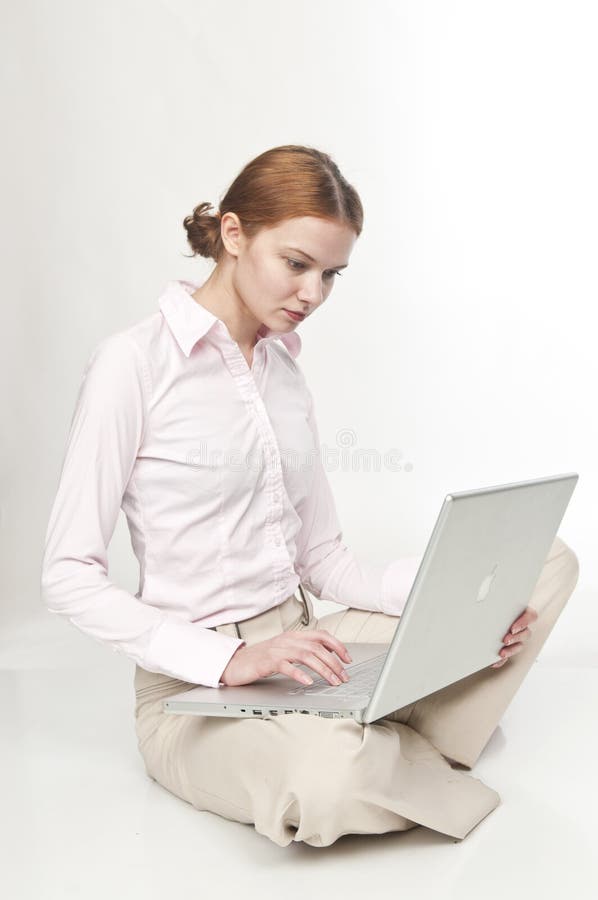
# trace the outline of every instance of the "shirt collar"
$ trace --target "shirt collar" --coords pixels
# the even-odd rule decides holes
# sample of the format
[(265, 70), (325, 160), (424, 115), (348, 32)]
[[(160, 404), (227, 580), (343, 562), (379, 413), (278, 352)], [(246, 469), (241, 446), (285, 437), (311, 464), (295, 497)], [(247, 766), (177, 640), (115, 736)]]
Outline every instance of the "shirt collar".
[[(170, 280), (159, 298), (159, 307), (172, 333), (187, 358), (196, 344), (217, 322), (222, 322), (218, 317), (195, 301), (191, 295), (202, 284), (184, 280)], [(277, 332), (262, 325), (258, 331), (257, 341), (280, 339), (294, 359), (300, 353), (302, 343), (300, 336), (295, 332)]]

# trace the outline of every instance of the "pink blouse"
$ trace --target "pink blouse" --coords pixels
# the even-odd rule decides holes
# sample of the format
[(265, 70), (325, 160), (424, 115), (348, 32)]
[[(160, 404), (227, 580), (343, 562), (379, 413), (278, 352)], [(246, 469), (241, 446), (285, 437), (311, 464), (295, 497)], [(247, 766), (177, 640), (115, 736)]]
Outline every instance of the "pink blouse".
[[(259, 329), (251, 368), (223, 322), (189, 296), (200, 284), (170, 280), (159, 300), (159, 310), (99, 343), (86, 364), (71, 423), (58, 488), (48, 524), (41, 582), (42, 599), (50, 611), (66, 616), (78, 629), (126, 654), (144, 669), (203, 685), (218, 687), (223, 670), (243, 640), (209, 630), (214, 625), (244, 620), (280, 604), (302, 584), (316, 597), (350, 607), (400, 615), (422, 557), (407, 557), (382, 565), (360, 562), (345, 544), (322, 460), (312, 395), (296, 359), (302, 344), (298, 334)], [(134, 596), (108, 579), (107, 551), (121, 507), (125, 514), (140, 570), (139, 591)]]

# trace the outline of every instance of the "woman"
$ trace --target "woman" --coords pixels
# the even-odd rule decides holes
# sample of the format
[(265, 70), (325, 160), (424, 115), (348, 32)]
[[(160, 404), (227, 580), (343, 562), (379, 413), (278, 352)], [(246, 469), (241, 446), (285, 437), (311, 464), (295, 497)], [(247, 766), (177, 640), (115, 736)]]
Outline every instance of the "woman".
[[(71, 426), (59, 487), (48, 527), (42, 579), (43, 598), (49, 609), (66, 616), (80, 629), (135, 661), (136, 733), (148, 775), (200, 810), (250, 824), (281, 847), (294, 840), (324, 847), (346, 833), (380, 833), (423, 825), (461, 839), (501, 801), (497, 793), (456, 767), (472, 767), (542, 646), (575, 585), (579, 568), (574, 554), (557, 536), (529, 604), (503, 638), (502, 661), (373, 723), (295, 715), (263, 720), (168, 715), (162, 712), (162, 698), (195, 685), (242, 685), (278, 672), (306, 683), (300, 663), (334, 685), (346, 680), (347, 641), (391, 642), (420, 558), (398, 559), (383, 567), (360, 563), (345, 544), (321, 458), (313, 399), (297, 361), (299, 321), (316, 312), (347, 265), (364, 218), (359, 197), (329, 156), (312, 148), (291, 145), (271, 149), (250, 162), (234, 180), (215, 215), (204, 202), (184, 222), (192, 252), (217, 262), (205, 283), (168, 282), (155, 313), (100, 342), (87, 364)], [(122, 506), (140, 566), (140, 588), (135, 597), (107, 579), (107, 548)], [(317, 620), (304, 586), (317, 597), (338, 602), (344, 609)]]

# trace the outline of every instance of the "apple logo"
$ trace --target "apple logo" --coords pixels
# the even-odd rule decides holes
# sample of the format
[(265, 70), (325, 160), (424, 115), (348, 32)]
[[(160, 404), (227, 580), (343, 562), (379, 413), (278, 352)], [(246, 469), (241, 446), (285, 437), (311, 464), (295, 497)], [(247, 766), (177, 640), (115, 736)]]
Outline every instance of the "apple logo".
[(493, 568), (490, 574), (485, 577), (482, 582), (479, 589), (478, 594), (476, 598), (476, 602), (481, 602), (485, 600), (488, 595), (498, 567), (498, 563), (496, 563)]

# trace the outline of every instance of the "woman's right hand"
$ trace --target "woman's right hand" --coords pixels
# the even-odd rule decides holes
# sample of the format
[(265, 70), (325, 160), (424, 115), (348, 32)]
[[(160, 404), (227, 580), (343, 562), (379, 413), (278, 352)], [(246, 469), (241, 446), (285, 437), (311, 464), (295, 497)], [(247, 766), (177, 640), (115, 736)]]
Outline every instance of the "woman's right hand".
[(310, 684), (313, 680), (292, 663), (299, 663), (309, 667), (332, 684), (336, 685), (349, 680), (340, 661), (339, 657), (351, 663), (352, 660), (344, 644), (326, 630), (301, 630), (299, 631), (286, 631), (267, 640), (251, 645), (240, 646), (230, 659), (220, 678), (225, 685), (235, 686), (248, 684), (260, 678), (264, 678), (277, 673), (285, 675), (303, 684)]

